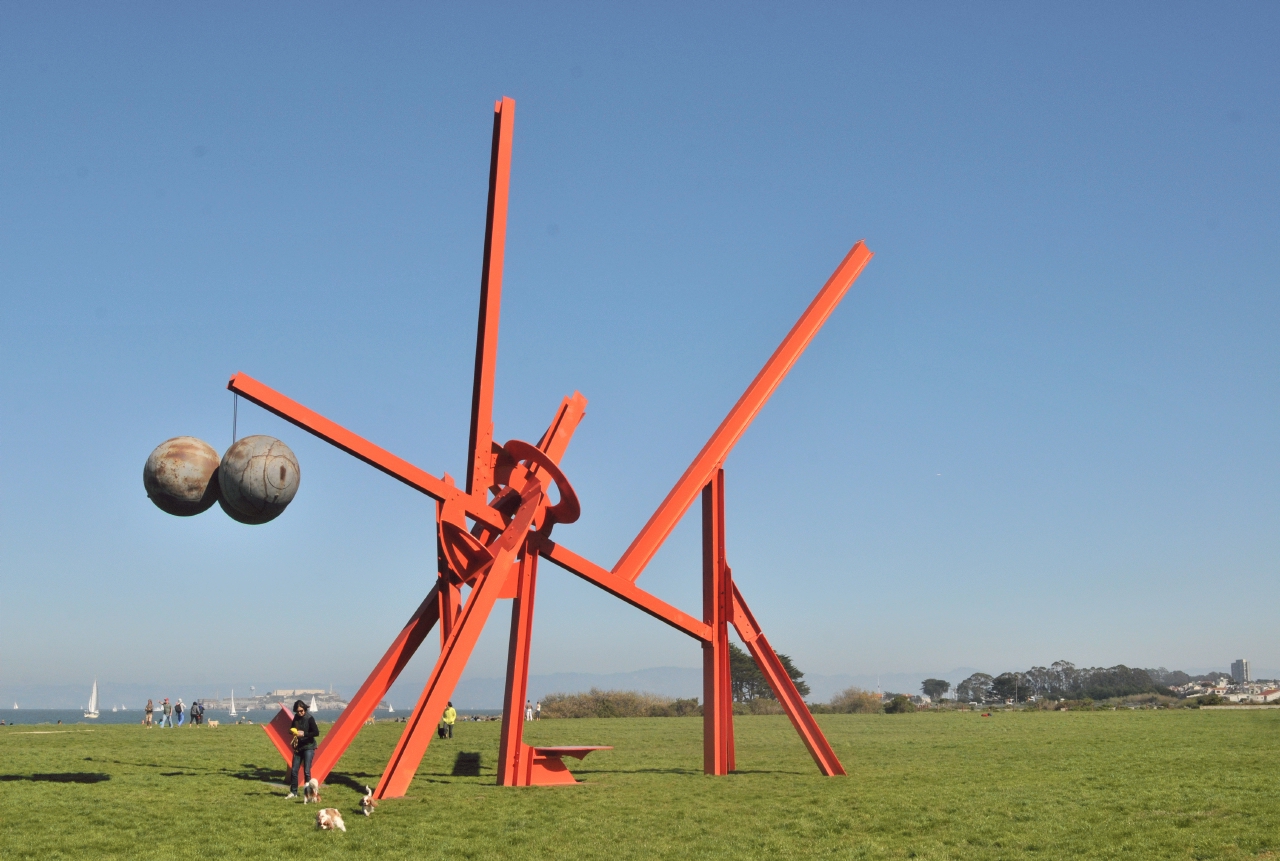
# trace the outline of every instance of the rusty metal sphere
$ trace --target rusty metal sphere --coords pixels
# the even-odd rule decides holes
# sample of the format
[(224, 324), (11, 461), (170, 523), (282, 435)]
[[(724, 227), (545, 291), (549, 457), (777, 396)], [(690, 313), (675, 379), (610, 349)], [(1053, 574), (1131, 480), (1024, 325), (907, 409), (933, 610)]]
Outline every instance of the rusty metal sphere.
[(216, 476), (220, 464), (216, 450), (201, 440), (187, 435), (167, 440), (152, 451), (144, 465), (143, 482), (148, 496), (157, 507), (170, 514), (178, 516), (189, 516), (201, 513), (211, 507), (218, 498), (220, 488)]
[(275, 438), (263, 435), (253, 435), (238, 440), (224, 454), (218, 472), (220, 493), (218, 501), (225, 512), (235, 520), (248, 524), (263, 524), (277, 517), (294, 498), (300, 481), (300, 470), (296, 456), (286, 444)]

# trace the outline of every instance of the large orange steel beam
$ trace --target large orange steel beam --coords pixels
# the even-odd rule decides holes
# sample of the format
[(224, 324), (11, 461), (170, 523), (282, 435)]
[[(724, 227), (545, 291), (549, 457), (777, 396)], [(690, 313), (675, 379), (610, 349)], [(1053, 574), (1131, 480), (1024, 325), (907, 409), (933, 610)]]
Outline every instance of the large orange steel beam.
[(846, 772), (773, 649), (746, 604), (737, 585), (733, 583), (733, 623), (748, 649), (821, 772), (826, 776), (844, 776)]
[(873, 255), (860, 240), (849, 252), (761, 370), (612, 569), (614, 574), (631, 581), (637, 579), (653, 556), (725, 459), (735, 444), (846, 293)]
[(467, 493), (485, 500), (493, 478), (492, 446), (493, 440), (492, 405), (498, 338), (507, 218), (512, 136), (515, 108), (514, 100), (504, 97), (495, 104), (493, 124), (488, 202), (481, 284), (469, 446), (465, 488)]
[(523, 743), (524, 709), (528, 694), (528, 673), (536, 583), (538, 554), (527, 547), (516, 567), (517, 587), (512, 606), (508, 660), (497, 772), (497, 785), (513, 786), (527, 785), (528, 763), (520, 762), (526, 749)]
[(704, 773), (711, 775), (726, 775), (735, 768), (734, 753), (732, 697), (728, 633), (728, 622), (733, 616), (731, 573), (726, 561), (725, 543), (724, 488), (724, 470), (718, 468), (712, 481), (707, 484), (702, 493), (703, 539), (703, 594), (704, 620), (712, 629), (712, 639), (702, 644), (703, 662)]
[(506, 526), (502, 515), (480, 500), (470, 496), (447, 480), (436, 477), (363, 438), (243, 373), (237, 373), (229, 379), (227, 388), (263, 408), (440, 502), (457, 500), (468, 516), (500, 531)]
[(543, 496), (540, 482), (533, 478), (522, 491), (520, 507), (512, 521), (490, 548), (497, 551), (493, 561), (486, 570), (478, 573), (453, 633), (446, 643), (418, 700), (374, 793), (377, 799), (403, 796), (411, 782), (435, 732), (436, 725), (461, 675), (497, 599), (511, 573), (512, 565)]
[(320, 781), (324, 781), (350, 745), (437, 621), (439, 607), (440, 581), (438, 581), (403, 628), (329, 731), (322, 738), (316, 752), (312, 767), (312, 775)]
[(635, 607), (701, 642), (708, 642), (712, 637), (712, 627), (618, 576), (542, 536), (532, 535), (529, 540), (537, 542), (538, 551), (540, 555), (573, 574), (596, 585)]

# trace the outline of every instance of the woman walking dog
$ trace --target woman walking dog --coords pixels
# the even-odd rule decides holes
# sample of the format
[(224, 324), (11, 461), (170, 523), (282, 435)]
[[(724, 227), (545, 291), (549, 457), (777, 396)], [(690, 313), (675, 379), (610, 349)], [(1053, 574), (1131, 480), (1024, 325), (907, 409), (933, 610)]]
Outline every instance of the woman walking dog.
[(319, 730), (314, 717), (307, 713), (307, 705), (301, 700), (296, 700), (293, 707), (295, 716), (291, 724), (291, 745), (294, 751), (290, 774), (290, 784), (289, 793), (286, 798), (295, 798), (299, 785), (299, 770), (302, 770), (302, 783), (310, 783), (312, 761), (314, 757)]

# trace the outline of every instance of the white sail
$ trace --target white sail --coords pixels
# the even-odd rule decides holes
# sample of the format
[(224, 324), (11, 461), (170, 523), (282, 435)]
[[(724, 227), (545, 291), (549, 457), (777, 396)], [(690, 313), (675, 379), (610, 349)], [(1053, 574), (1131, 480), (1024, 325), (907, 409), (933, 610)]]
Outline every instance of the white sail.
[(388, 713), (394, 713), (394, 709), (392, 706), (388, 705)]
[(112, 712), (115, 713), (119, 711), (119, 710), (118, 706), (113, 705)]
[(233, 717), (238, 716), (235, 708), (234, 693), (234, 689), (232, 689), (231, 694), (231, 701), (229, 715)]
[(85, 718), (99, 718), (98, 703), (98, 693), (96, 679), (95, 677), (87, 710), (83, 712)]
[(14, 710), (18, 710), (19, 708), (19, 706), (17, 702), (15, 700), (13, 707)]
[(316, 700), (314, 694), (309, 707), (309, 711), (313, 712), (317, 711), (317, 705)]

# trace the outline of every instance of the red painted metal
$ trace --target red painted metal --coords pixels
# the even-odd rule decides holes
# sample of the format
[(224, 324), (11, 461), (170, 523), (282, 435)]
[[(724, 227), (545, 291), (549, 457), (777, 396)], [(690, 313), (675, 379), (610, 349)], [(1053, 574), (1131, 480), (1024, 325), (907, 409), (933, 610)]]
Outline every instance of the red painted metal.
[(634, 582), (718, 468), (722, 465), (732, 448), (838, 304), (873, 255), (860, 240), (849, 252), (714, 433), (612, 569), (614, 574)]
[(440, 590), (438, 584), (426, 596), (330, 729), (320, 740), (312, 765), (312, 775), (323, 782), (369, 718), (428, 634), (438, 619)]
[(497, 350), (506, 231), (512, 138), (515, 104), (512, 99), (504, 97), (495, 104), (488, 204), (474, 378), (468, 468), (466, 475), (466, 492), (484, 501), (493, 482), (492, 444), (493, 440), (492, 403)]
[[(287, 766), (291, 767), (293, 754), (290, 738), (290, 731), (294, 714), (282, 703), (280, 709), (270, 722), (263, 724), (263, 729), (285, 761)], [(313, 765), (313, 777), (315, 775)]]
[[(565, 398), (536, 448), (514, 439), (501, 447), (493, 443), (492, 404), (500, 315), (515, 102), (504, 97), (495, 106), (466, 483), (459, 489), (448, 475), (434, 476), (244, 374), (232, 375), (227, 388), (434, 499), (438, 545), (437, 582), (318, 747), (312, 775), (325, 779), (436, 622), (441, 622), (442, 651), (377, 786), (377, 798), (403, 796), (434, 734), (437, 721), (497, 600), (514, 599), (498, 782), (507, 785), (575, 784), (561, 758), (582, 755), (601, 747), (533, 748), (523, 742), (523, 705), (526, 695), (538, 555), (701, 642), (704, 650), (704, 769), (710, 774), (724, 774), (735, 769), (727, 626), (734, 624), (823, 774), (845, 773), (742, 598), (726, 560), (723, 461), (873, 255), (861, 241), (854, 246), (610, 572), (549, 539), (553, 526), (578, 519), (579, 500), (558, 464), (588, 404), (579, 392)], [(704, 617), (701, 621), (637, 587), (634, 582), (700, 492), (704, 498)], [(272, 723), (267, 733), (288, 761), (287, 712), (284, 732)], [(463, 585), (471, 587), (465, 604), (460, 596)]]
[(846, 772), (815, 720), (742, 597), (735, 583), (733, 588), (733, 623), (759, 668), (765, 676), (776, 698), (783, 708), (821, 772), (827, 776), (844, 776)]
[(732, 582), (725, 551), (724, 472), (719, 468), (703, 491), (703, 592), (704, 620), (712, 630), (711, 639), (703, 643), (704, 695), (704, 773), (711, 775), (725, 775), (734, 769), (735, 765), (728, 623), (732, 616)]
[(532, 628), (538, 556), (526, 548), (517, 566), (516, 576), (517, 586), (512, 607), (506, 682), (497, 772), (498, 785), (527, 785), (527, 769), (522, 770), (522, 765), (528, 765), (527, 746), (523, 744), (523, 733), (528, 687), (528, 668)]

